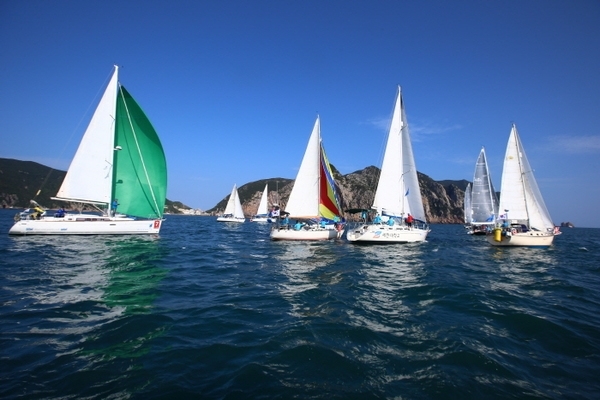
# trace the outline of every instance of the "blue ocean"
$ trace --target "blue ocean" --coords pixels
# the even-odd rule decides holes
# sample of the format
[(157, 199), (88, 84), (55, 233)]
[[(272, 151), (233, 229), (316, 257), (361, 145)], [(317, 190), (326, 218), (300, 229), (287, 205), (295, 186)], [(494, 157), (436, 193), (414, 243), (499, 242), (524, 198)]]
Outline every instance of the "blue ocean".
[(16, 210), (0, 210), (0, 329), (0, 398), (5, 399), (506, 399), (599, 399), (600, 391), (600, 229), (565, 228), (551, 248), (494, 248), (481, 237), (468, 236), (461, 225), (434, 225), (426, 243), (382, 246), (356, 246), (344, 240), (308, 243), (269, 241), (269, 225), (217, 223), (213, 217), (167, 216), (159, 237), (9, 237), (7, 233)]

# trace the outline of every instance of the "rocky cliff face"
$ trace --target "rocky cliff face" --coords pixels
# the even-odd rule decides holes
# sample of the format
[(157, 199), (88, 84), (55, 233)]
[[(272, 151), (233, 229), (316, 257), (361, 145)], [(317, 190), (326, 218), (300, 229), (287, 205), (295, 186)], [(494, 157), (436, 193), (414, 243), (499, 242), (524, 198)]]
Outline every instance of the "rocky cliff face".
[[(433, 180), (425, 174), (418, 173), (419, 181), (426, 215), (429, 223), (460, 223), (464, 222), (463, 213), (464, 189), (468, 181), (446, 181), (442, 184)], [(334, 177), (339, 187), (343, 203), (343, 209), (360, 208), (370, 208), (373, 201), (380, 170), (374, 166), (370, 166), (362, 170), (345, 175), (340, 174), (332, 165)], [(256, 213), (264, 185), (269, 183), (269, 204), (279, 203), (284, 209), (293, 186), (293, 180), (281, 178), (274, 178), (252, 182), (242, 186), (238, 190), (245, 214), (248, 218)], [(208, 212), (214, 214), (223, 213), (229, 195)], [(274, 189), (278, 186), (278, 190)]]

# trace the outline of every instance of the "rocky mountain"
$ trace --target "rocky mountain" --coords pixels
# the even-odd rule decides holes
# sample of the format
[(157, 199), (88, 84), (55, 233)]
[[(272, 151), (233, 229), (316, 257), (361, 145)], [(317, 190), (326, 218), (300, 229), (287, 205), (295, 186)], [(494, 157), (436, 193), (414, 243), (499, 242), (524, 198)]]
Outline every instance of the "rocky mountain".
[[(56, 193), (65, 176), (65, 171), (56, 170), (34, 162), (0, 158), (0, 207), (29, 207), (29, 199), (34, 199), (39, 203), (50, 208), (57, 208), (64, 204), (51, 199)], [(426, 175), (418, 173), (419, 182), (426, 214), (430, 223), (462, 223), (464, 194), (468, 181), (435, 181)], [(372, 204), (380, 170), (374, 166), (343, 175), (332, 165), (333, 173), (340, 190), (344, 209), (357, 208), (369, 208)], [(293, 180), (284, 178), (271, 178), (254, 181), (241, 186), (238, 190), (245, 214), (248, 218), (256, 213), (262, 192), (267, 182), (269, 186), (269, 204), (280, 204), (284, 209), (293, 185)], [(166, 200), (165, 212), (174, 214), (187, 213), (191, 208), (177, 201)], [(211, 209), (206, 212), (215, 215), (223, 212), (229, 196), (228, 195)]]
[[(457, 181), (444, 181), (436, 182), (425, 174), (417, 173), (422, 194), (425, 212), (430, 223), (463, 223), (463, 213), (464, 191), (469, 182), (465, 180)], [(379, 175), (380, 169), (374, 166), (370, 166), (364, 169), (343, 175), (332, 165), (333, 173), (340, 190), (344, 209), (359, 208), (371, 208)], [(241, 186), (238, 189), (245, 215), (249, 217), (256, 213), (264, 185), (269, 183), (269, 204), (278, 203), (284, 208), (293, 185), (293, 180), (281, 178), (272, 178), (252, 182)], [(229, 198), (229, 194), (215, 206), (206, 212), (215, 215), (222, 213)]]

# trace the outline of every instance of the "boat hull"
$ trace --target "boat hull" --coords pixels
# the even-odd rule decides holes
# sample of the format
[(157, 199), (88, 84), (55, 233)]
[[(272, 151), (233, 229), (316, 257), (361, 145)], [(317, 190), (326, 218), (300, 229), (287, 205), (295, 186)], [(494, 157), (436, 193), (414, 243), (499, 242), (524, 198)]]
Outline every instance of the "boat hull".
[(553, 233), (549, 233), (537, 231), (529, 231), (527, 232), (522, 232), (507, 234), (504, 231), (500, 237), (500, 241), (497, 240), (497, 236), (493, 233), (486, 235), (486, 238), (491, 245), (496, 246), (501, 246), (506, 247), (510, 246), (517, 247), (515, 246), (524, 247), (548, 247), (553, 243), (554, 235)]
[(227, 217), (218, 217), (217, 220), (217, 222), (230, 222), (239, 223), (243, 223), (245, 222), (245, 218)]
[(270, 222), (268, 217), (255, 217), (250, 220), (252, 222), (266, 223)]
[(270, 235), (272, 240), (304, 241), (315, 241), (335, 239), (339, 237), (339, 232), (334, 229), (302, 229), (298, 230), (290, 229), (278, 229), (276, 228), (272, 230)]
[(467, 226), (467, 234), (472, 235), (478, 235), (483, 236), (489, 233), (489, 231), (494, 227), (490, 225), (472, 225), (474, 224)]
[(414, 227), (410, 227), (402, 225), (398, 226), (391, 226), (380, 224), (374, 224), (370, 225), (362, 225), (356, 228), (347, 230), (346, 237), (349, 242), (358, 243), (406, 243), (421, 242), (425, 241), (430, 230), (426, 228)]
[(59, 218), (45, 217), (38, 220), (31, 219), (16, 221), (9, 231), (9, 235), (121, 235), (144, 234), (158, 234), (162, 225), (163, 220), (159, 219), (151, 220), (137, 220), (132, 218), (112, 217), (100, 216), (84, 214), (77, 214)]

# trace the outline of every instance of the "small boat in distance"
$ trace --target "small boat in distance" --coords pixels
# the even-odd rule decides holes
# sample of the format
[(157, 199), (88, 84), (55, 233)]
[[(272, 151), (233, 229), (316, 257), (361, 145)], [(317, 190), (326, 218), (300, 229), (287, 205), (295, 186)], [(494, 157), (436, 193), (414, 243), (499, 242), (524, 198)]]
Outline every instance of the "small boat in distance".
[(500, 200), (499, 209), (503, 214), (499, 216), (495, 228), (486, 237), (489, 243), (494, 246), (515, 246), (546, 247), (551, 245), (555, 235), (560, 233), (552, 221), (541, 194), (526, 155), (515, 125), (513, 123), (505, 155), (502, 175)]
[(351, 229), (347, 229), (347, 240), (354, 243), (371, 244), (421, 242), (425, 241), (430, 230), (426, 220), (408, 126), (400, 87), (399, 86), (395, 103), (379, 179), (372, 208), (377, 214), (371, 219), (363, 209), (362, 223)]
[(252, 222), (269, 222), (268, 215), (268, 184), (266, 184), (262, 194), (260, 202), (258, 207), (257, 212), (250, 220)]
[(230, 222), (241, 223), (245, 222), (245, 218), (239, 197), (236, 184), (234, 184), (225, 209), (223, 214), (217, 218), (217, 222)]
[[(53, 215), (43, 213), (18, 214), (15, 218), (15, 223), (8, 232), (12, 235), (104, 235), (158, 234), (162, 225), (167, 185), (166, 159), (159, 137), (143, 111), (130, 94), (118, 81), (118, 68), (116, 65), (109, 82), (87, 128), (60, 188), (54, 199), (78, 205), (80, 212), (59, 212)], [(97, 211), (83, 212), (84, 205)]]
[(341, 203), (331, 168), (323, 147), (320, 132), (320, 119), (317, 117), (285, 210), (280, 212), (278, 223), (274, 225), (270, 235), (272, 240), (288, 240), (305, 241), (326, 240), (338, 238), (343, 231), (341, 220)]

